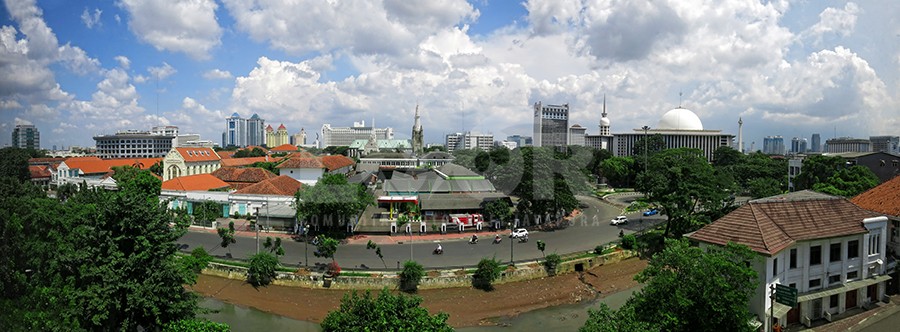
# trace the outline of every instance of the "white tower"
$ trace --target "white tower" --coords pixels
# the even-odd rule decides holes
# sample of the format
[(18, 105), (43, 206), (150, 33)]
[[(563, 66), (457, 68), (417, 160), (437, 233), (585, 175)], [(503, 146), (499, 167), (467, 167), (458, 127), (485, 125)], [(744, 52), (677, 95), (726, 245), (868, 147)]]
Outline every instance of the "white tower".
[(599, 129), (599, 136), (610, 136), (610, 122), (607, 116), (606, 107), (606, 97), (604, 93), (602, 116), (600, 120)]

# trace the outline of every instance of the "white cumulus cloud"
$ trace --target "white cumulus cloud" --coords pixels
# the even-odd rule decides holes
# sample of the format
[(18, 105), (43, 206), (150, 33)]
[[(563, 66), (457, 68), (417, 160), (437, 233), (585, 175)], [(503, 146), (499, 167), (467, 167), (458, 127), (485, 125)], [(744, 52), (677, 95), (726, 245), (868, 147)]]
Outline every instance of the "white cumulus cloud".
[(229, 79), (233, 77), (231, 73), (229, 71), (225, 70), (215, 69), (211, 69), (213, 70), (206, 71), (203, 75), (203, 77), (210, 80), (219, 79)]
[(117, 4), (130, 13), (129, 26), (136, 36), (159, 50), (164, 50), (184, 53), (195, 59), (209, 59), (211, 50), (221, 44), (222, 30), (218, 23), (215, 13), (218, 6), (214, 0), (189, 0), (167, 1), (163, 2), (150, 0), (123, 0)]
[(93, 12), (89, 12), (87, 8), (85, 8), (81, 15), (81, 19), (83, 23), (88, 29), (92, 29), (95, 26), (101, 26), (100, 17), (102, 12), (99, 8), (95, 8)]

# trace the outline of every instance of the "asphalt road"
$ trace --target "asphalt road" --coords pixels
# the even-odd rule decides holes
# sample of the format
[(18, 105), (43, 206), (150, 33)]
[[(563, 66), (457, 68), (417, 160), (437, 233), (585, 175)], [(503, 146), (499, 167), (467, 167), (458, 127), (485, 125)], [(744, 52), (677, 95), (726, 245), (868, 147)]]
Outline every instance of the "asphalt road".
[[(427, 268), (474, 266), (481, 258), (494, 257), (503, 262), (509, 262), (511, 249), (515, 261), (531, 260), (543, 257), (536, 244), (537, 239), (546, 242), (546, 254), (555, 253), (563, 254), (572, 252), (593, 250), (595, 246), (615, 241), (621, 228), (628, 234), (662, 221), (665, 217), (642, 218), (639, 213), (628, 214), (630, 221), (627, 225), (615, 226), (609, 225), (609, 221), (620, 213), (621, 209), (605, 203), (593, 197), (578, 197), (586, 206), (583, 216), (575, 220), (574, 225), (562, 230), (550, 232), (529, 232), (529, 242), (523, 243), (512, 241), (508, 236), (509, 230), (501, 231), (502, 240), (501, 244), (492, 244), (492, 239), (482, 237), (477, 244), (470, 244), (464, 240), (471, 236), (464, 233), (454, 240), (439, 240), (444, 250), (444, 255), (433, 255), (432, 251), (436, 248), (438, 241), (428, 242), (411, 242), (381, 245), (384, 263), (376, 256), (374, 250), (367, 250), (364, 244), (344, 245), (339, 246), (335, 259), (345, 269), (395, 269), (406, 260), (413, 259)], [(183, 251), (187, 252), (201, 245), (213, 256), (224, 257), (229, 253), (235, 258), (244, 259), (256, 252), (256, 242), (254, 238), (241, 237), (226, 249), (219, 246), (220, 239), (216, 234), (201, 232), (189, 232), (178, 241)], [(326, 259), (314, 257), (315, 247), (301, 242), (287, 241), (282, 243), (286, 253), (281, 259), (282, 264), (304, 266), (307, 260), (310, 265), (328, 263)], [(264, 242), (264, 233), (262, 233), (260, 242)]]

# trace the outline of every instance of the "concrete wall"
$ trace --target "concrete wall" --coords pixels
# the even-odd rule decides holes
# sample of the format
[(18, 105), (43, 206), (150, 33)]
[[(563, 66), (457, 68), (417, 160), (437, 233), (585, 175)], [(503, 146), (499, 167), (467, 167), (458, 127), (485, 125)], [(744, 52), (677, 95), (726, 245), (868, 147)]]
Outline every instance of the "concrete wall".
[[(347, 276), (340, 276), (332, 280), (329, 288), (336, 289), (364, 289), (377, 290), (386, 287), (390, 289), (398, 288), (399, 280), (396, 272), (366, 271), (371, 274), (367, 277)], [(463, 268), (453, 270), (426, 270), (426, 275), (419, 283), (419, 289), (434, 289), (472, 286), (471, 274), (466, 274)], [(631, 251), (619, 251), (596, 257), (584, 258), (563, 262), (557, 269), (557, 274), (562, 274), (575, 272), (579, 265), (585, 271), (597, 266), (615, 263), (622, 260), (638, 256), (637, 252)], [(548, 276), (546, 269), (539, 261), (533, 261), (516, 264), (515, 268), (507, 268), (493, 284), (498, 284), (542, 278)], [(311, 288), (325, 288), (322, 273), (312, 272), (304, 275), (288, 272), (278, 272), (276, 279), (273, 283), (277, 285)], [(214, 263), (210, 263), (208, 267), (202, 271), (203, 274), (238, 280), (246, 280), (247, 268)]]

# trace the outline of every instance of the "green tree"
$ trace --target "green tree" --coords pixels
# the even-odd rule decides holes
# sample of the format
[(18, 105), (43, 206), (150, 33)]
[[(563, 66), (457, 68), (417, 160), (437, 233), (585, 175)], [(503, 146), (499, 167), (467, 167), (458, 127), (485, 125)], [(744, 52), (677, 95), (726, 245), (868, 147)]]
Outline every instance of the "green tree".
[(815, 185), (826, 181), (841, 169), (845, 167), (846, 163), (843, 158), (835, 156), (812, 155), (805, 158), (802, 162), (801, 173), (794, 178), (794, 182), (795, 190), (800, 190), (813, 189)]
[(277, 167), (279, 163), (273, 162), (256, 162), (251, 164), (250, 163), (249, 167), (260, 168), (264, 169), (276, 175), (278, 175), (280, 171)]
[(447, 152), (447, 150), (444, 146), (438, 145), (434, 145), (424, 148), (424, 152), (426, 153), (430, 152), (435, 151)]
[(335, 261), (334, 257), (338, 249), (339, 241), (336, 239), (327, 236), (321, 235), (318, 238), (317, 251), (313, 254), (317, 257), (330, 258), (333, 262)]
[(230, 328), (227, 324), (214, 322), (204, 319), (181, 319), (183, 320), (174, 321), (166, 324), (162, 330), (164, 332), (229, 332)]
[(265, 249), (270, 250), (268, 251), (277, 257), (285, 255), (284, 247), (283, 249), (281, 238), (276, 237), (274, 240), (270, 237), (266, 237), (266, 239), (263, 245)]
[(744, 155), (740, 152), (730, 147), (726, 146), (720, 146), (714, 151), (713, 158), (713, 167), (722, 167), (738, 165), (744, 162)]
[(777, 180), (769, 178), (755, 178), (749, 180), (747, 184), (750, 195), (753, 199), (772, 196), (777, 195), (782, 193), (780, 184)]
[(365, 187), (361, 185), (348, 183), (346, 176), (339, 174), (326, 174), (312, 187), (305, 187), (295, 194), (295, 203), (297, 207), (297, 219), (306, 220), (311, 217), (316, 216), (324, 218), (329, 217), (337, 218), (338, 222), (347, 220), (350, 216), (359, 215), (367, 206), (375, 203), (374, 196), (366, 191)]
[(375, 251), (376, 256), (381, 260), (385, 268), (387, 268), (386, 266), (386, 262), (384, 261), (384, 257), (380, 247), (375, 243), (373, 241), (369, 240), (366, 246), (368, 251), (374, 249)]
[(223, 209), (221, 204), (213, 201), (204, 201), (199, 204), (195, 204), (193, 210), (194, 218), (197, 223), (204, 225), (211, 225), (213, 220), (214, 221), (222, 215)]
[[(170, 322), (193, 317), (197, 308), (196, 295), (186, 289), (183, 284), (190, 279), (176, 256), (177, 246), (175, 242), (184, 234), (188, 221), (169, 212), (159, 201), (159, 180), (144, 171), (120, 184), (118, 192), (83, 188), (64, 202), (44, 197), (5, 197), (0, 202), (2, 215), (9, 216), (9, 223), (4, 222), (3, 244), (11, 240), (24, 251), (4, 251), (3, 256), (11, 255), (9, 268), (16, 272), (11, 274), (1, 273), (0, 321), (10, 324), (5, 330), (103, 330), (108, 329), (135, 330), (139, 327), (155, 331)], [(6, 232), (10, 227), (28, 230), (12, 238)], [(19, 207), (9, 206), (10, 201)]]
[(0, 172), (1, 176), (9, 176), (23, 182), (30, 181), (30, 173), (28, 167), (28, 159), (32, 157), (28, 150), (11, 147), (8, 147), (0, 149)]
[(815, 184), (812, 189), (821, 192), (832, 195), (848, 197), (852, 197), (860, 194), (878, 185), (880, 180), (872, 171), (865, 167), (857, 165), (839, 170), (826, 180)]
[(247, 278), (247, 282), (255, 287), (266, 286), (270, 284), (277, 276), (277, 272), (278, 260), (276, 256), (267, 252), (260, 252), (250, 257)]
[[(656, 171), (638, 174), (637, 188), (648, 195), (649, 201), (661, 206), (666, 213), (667, 221), (664, 236), (670, 235), (679, 238), (682, 234), (698, 228), (710, 221), (710, 215), (715, 216), (733, 208), (731, 194), (735, 189), (733, 180), (729, 177), (716, 176), (714, 170), (698, 149), (679, 148), (666, 150), (658, 153), (650, 161), (650, 167)], [(697, 216), (700, 211), (710, 214), (703, 218)]]
[(490, 291), (494, 289), (493, 284), (492, 284), (500, 275), (503, 268), (498, 260), (494, 259), (483, 258), (478, 263), (472, 279), (473, 287), (486, 291)]
[(194, 284), (196, 281), (196, 277), (203, 269), (207, 267), (212, 258), (203, 247), (198, 247), (191, 251), (191, 255), (183, 256), (181, 257), (180, 261), (185, 271), (184, 275), (188, 278), (185, 282), (187, 284)]
[(557, 274), (557, 269), (562, 261), (561, 257), (557, 254), (554, 253), (546, 256), (543, 264), (547, 270), (548, 274), (552, 276)]
[(617, 187), (626, 187), (631, 184), (635, 176), (634, 168), (635, 162), (633, 158), (625, 156), (627, 157), (614, 157), (608, 158), (602, 161), (599, 166), (600, 174), (608, 180), (610, 185)]
[(266, 152), (262, 149), (258, 147), (254, 147), (251, 149), (246, 149), (248, 148), (237, 150), (233, 156), (233, 158), (240, 158), (257, 157), (261, 157), (266, 156)]
[(511, 207), (511, 203), (505, 199), (501, 199), (483, 203), (483, 211), (487, 216), (488, 220), (498, 220), (502, 222), (508, 220), (512, 215)]
[(374, 298), (368, 290), (361, 295), (355, 291), (344, 295), (339, 309), (328, 313), (321, 323), (322, 330), (326, 332), (336, 331), (454, 331), (447, 323), (448, 315), (444, 313), (430, 315), (426, 309), (421, 306), (422, 299), (418, 297), (399, 294), (395, 295), (384, 289)]
[(162, 160), (160, 160), (150, 166), (148, 170), (152, 173), (156, 175), (161, 177), (163, 174), (163, 165)]
[(218, 228), (217, 233), (221, 239), (220, 246), (226, 248), (231, 244), (236, 243), (234, 223), (233, 221), (230, 221), (227, 229), (223, 228)]
[(399, 275), (400, 285), (400, 289), (405, 292), (416, 293), (418, 285), (425, 274), (425, 271), (422, 265), (414, 261), (406, 261), (403, 266), (403, 268)]
[[(757, 274), (748, 263), (758, 259), (758, 255), (745, 246), (731, 243), (723, 247), (713, 246), (703, 248), (691, 246), (687, 240), (670, 240), (666, 240), (666, 248), (652, 257), (647, 268), (636, 276), (635, 280), (645, 285), (640, 292), (634, 294), (621, 309), (615, 312), (605, 308), (591, 313), (582, 331), (616, 331), (620, 330), (655, 331), (754, 331), (746, 322), (750, 314), (747, 304), (757, 285)], [(715, 314), (709, 314), (710, 308), (715, 308)]]
[(349, 154), (349, 146), (328, 146), (323, 149), (323, 153), (329, 154), (332, 155), (341, 155), (348, 156)]
[(488, 152), (479, 150), (474, 160), (474, 164), (475, 168), (479, 173), (483, 173), (488, 170), (491, 164), (491, 157)]

